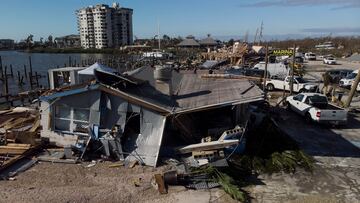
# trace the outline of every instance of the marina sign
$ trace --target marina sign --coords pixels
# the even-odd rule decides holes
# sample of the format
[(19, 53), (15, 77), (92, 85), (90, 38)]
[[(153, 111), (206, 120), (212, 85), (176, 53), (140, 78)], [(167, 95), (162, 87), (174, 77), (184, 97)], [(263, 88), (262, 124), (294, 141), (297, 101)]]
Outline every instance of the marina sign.
[(285, 50), (273, 50), (273, 51), (271, 55), (276, 56), (292, 56), (293, 54), (293, 50), (289, 49)]

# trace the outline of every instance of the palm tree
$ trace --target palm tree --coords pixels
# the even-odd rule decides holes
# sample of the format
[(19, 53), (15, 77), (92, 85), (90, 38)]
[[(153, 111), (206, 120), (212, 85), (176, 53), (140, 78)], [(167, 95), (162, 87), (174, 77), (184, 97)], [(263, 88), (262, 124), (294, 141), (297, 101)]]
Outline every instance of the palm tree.
[(30, 34), (25, 41), (27, 45), (28, 49), (30, 49), (33, 42), (33, 37), (35, 37), (31, 34)]

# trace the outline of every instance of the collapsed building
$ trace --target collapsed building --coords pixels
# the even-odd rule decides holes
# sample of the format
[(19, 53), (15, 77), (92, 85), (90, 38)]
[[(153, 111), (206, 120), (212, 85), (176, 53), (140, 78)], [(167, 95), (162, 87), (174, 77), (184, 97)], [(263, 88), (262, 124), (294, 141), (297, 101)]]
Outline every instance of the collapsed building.
[(265, 54), (266, 51), (264, 46), (253, 46), (247, 43), (245, 43), (235, 42), (232, 46), (220, 48), (215, 51), (201, 53), (201, 57), (206, 60), (215, 60), (219, 61), (224, 60), (228, 60), (230, 64), (235, 65), (250, 65), (264, 60)]
[(264, 97), (263, 92), (255, 85), (245, 79), (235, 80), (220, 78), (203, 78), (196, 74), (185, 74), (174, 71), (169, 66), (159, 66), (155, 68), (145, 67), (121, 74), (117, 74), (94, 69), (96, 81), (79, 84), (60, 89), (51, 90), (40, 98), (41, 104), (40, 108), (41, 116), (41, 137), (53, 144), (61, 147), (76, 146), (86, 147), (90, 140), (97, 140), (103, 143), (102, 149), (105, 154), (115, 153), (119, 160), (132, 161), (137, 160), (142, 164), (153, 166), (157, 165), (159, 157), (169, 157), (176, 153), (174, 149), (182, 146), (201, 142), (204, 137), (218, 137), (226, 130), (231, 129), (238, 125), (244, 125), (248, 119), (248, 105), (253, 102), (261, 101)]

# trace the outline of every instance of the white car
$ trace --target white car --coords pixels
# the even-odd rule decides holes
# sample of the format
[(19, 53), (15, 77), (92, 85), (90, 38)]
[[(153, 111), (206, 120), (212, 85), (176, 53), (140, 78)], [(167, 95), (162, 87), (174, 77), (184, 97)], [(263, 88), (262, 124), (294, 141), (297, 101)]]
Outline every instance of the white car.
[[(272, 76), (271, 78), (266, 81), (266, 86), (267, 90), (272, 91), (276, 89), (290, 91), (290, 82), (291, 78), (292, 77), (288, 76), (284, 78), (280, 78), (275, 76)], [(314, 92), (318, 89), (318, 85), (308, 82), (301, 77), (299, 76), (294, 76), (293, 91), (294, 92)]]
[(286, 98), (286, 104), (287, 108), (292, 110), (302, 116), (304, 116), (307, 122), (328, 123), (333, 123), (338, 125), (347, 123), (347, 116), (348, 112), (344, 109), (328, 103), (327, 96), (317, 93), (301, 93), (294, 96), (290, 96)]
[(310, 53), (305, 53), (305, 59), (310, 60), (316, 60), (316, 55), (314, 53), (308, 52)]
[(327, 57), (323, 59), (323, 63), (326, 64), (332, 65), (333, 63), (335, 65), (337, 62), (335, 58), (331, 57)]
[(339, 81), (339, 86), (345, 88), (350, 88), (352, 85), (358, 73), (358, 70), (356, 70), (354, 71), (350, 74), (344, 78)]

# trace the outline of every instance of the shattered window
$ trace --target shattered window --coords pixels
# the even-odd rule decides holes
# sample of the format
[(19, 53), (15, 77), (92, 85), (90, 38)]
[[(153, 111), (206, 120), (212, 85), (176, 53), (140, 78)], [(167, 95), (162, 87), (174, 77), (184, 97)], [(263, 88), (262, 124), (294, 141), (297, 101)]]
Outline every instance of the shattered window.
[(70, 120), (55, 119), (55, 128), (56, 130), (65, 131), (70, 131)]
[(86, 133), (88, 132), (88, 128), (89, 122), (88, 124), (90, 111), (87, 109), (75, 109), (74, 107), (73, 114), (73, 124), (74, 126), (73, 131), (75, 132)]
[(89, 120), (89, 110), (87, 109), (74, 109), (74, 120), (87, 121)]
[(70, 119), (71, 109), (72, 108), (63, 105), (59, 105), (55, 107), (55, 117), (58, 118), (65, 118)]
[(71, 133), (88, 133), (89, 120), (90, 110), (88, 109), (84, 109), (74, 108), (63, 105), (57, 105), (56, 107), (55, 105), (54, 122), (54, 129), (57, 131), (61, 131)]

